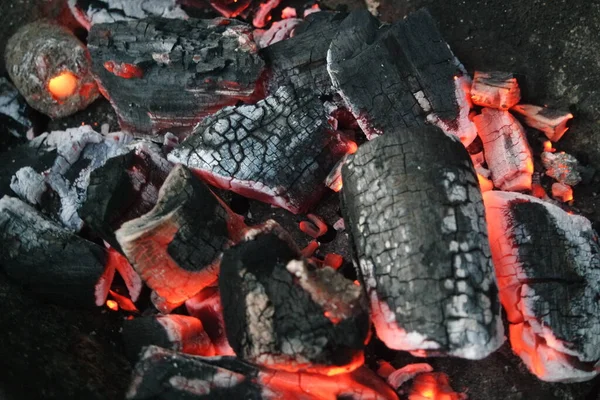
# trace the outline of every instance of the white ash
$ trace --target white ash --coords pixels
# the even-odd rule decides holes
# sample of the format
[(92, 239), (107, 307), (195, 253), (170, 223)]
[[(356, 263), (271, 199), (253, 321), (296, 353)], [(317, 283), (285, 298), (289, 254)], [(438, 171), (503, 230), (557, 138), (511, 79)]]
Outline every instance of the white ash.
[(44, 181), (44, 177), (32, 168), (30, 167), (24, 167), (18, 170), (11, 180), (10, 187), (20, 198), (25, 200), (31, 204), (40, 204), (43, 193), (48, 189)]

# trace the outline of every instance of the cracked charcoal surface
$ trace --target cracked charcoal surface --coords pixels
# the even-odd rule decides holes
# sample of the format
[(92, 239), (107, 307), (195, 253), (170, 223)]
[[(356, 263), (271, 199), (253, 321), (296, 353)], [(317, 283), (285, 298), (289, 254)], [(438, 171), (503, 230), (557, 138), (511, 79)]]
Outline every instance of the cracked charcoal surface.
[(271, 368), (293, 371), (299, 370), (326, 372), (337, 366), (350, 366), (356, 357), (361, 357), (365, 339), (369, 329), (369, 318), (366, 304), (361, 295), (345, 300), (354, 305), (353, 309), (334, 323), (326, 314), (335, 312), (317, 298), (319, 290), (311, 291), (310, 284), (320, 288), (322, 297), (328, 303), (338, 303), (340, 294), (336, 292), (336, 285), (344, 291), (361, 290), (350, 281), (343, 279), (324, 279), (318, 275), (308, 275), (308, 286), (298, 282), (299, 276), (293, 273), (294, 267), (307, 266), (297, 250), (292, 248), (289, 244), (272, 233), (258, 235), (254, 240), (242, 243), (226, 251), (222, 258), (219, 285), (227, 336), (231, 347), (241, 359)]
[(275, 93), (280, 86), (291, 85), (297, 90), (303, 90), (321, 95), (333, 94), (332, 82), (327, 71), (326, 58), (330, 43), (334, 36), (340, 24), (345, 17), (346, 13), (320, 12), (311, 14), (295, 29), (293, 37), (274, 44), (264, 49), (259, 52), (269, 66), (270, 74), (267, 83), (267, 88), (270, 93)]
[(398, 127), (423, 126), (430, 111), (454, 130), (459, 117), (460, 105), (457, 97), (454, 77), (464, 75), (462, 68), (441, 36), (428, 12), (421, 10), (411, 14), (404, 20), (390, 26), (382, 24), (365, 10), (359, 10), (351, 13), (342, 23), (330, 46), (327, 58), (329, 73), (336, 89), (359, 122), (368, 137), (394, 130)]
[(88, 227), (115, 248), (121, 251), (120, 245), (116, 239), (114, 232), (125, 222), (138, 217), (150, 211), (157, 201), (159, 189), (169, 173), (171, 166), (162, 155), (158, 147), (148, 142), (135, 143), (128, 153), (108, 159), (104, 165), (91, 172), (85, 200), (78, 213)]
[(343, 168), (342, 174), (344, 185), (342, 191), (343, 210), (346, 223), (354, 240), (355, 256), (371, 302), (371, 307), (378, 336), (391, 348), (410, 350), (430, 350), (473, 359), (483, 358), (501, 346), (503, 334), (499, 304), (488, 244), (484, 208), (476, 177), (466, 151), (459, 142), (446, 136), (436, 127), (391, 132), (364, 144)]
[(71, 233), (45, 217), (29, 205), (16, 198), (5, 196), (0, 200), (0, 262), (8, 275), (33, 292), (55, 301), (80, 306), (92, 306), (95, 302), (94, 296), (95, 286), (103, 272), (107, 260), (105, 250), (97, 245)]
[[(225, 106), (234, 104), (239, 100), (247, 100), (252, 97), (265, 62), (256, 54), (256, 46), (251, 37), (250, 26), (235, 20), (174, 20), (153, 18), (143, 20), (94, 25), (90, 32), (88, 43), (93, 62), (93, 70), (101, 86), (107, 94), (119, 117), (122, 129), (138, 134), (159, 135), (168, 131), (186, 134), (205, 116)], [(130, 64), (133, 69), (141, 72), (143, 76), (128, 79), (114, 75), (105, 68), (105, 62), (110, 62)]]
[(160, 190), (156, 206), (148, 213), (136, 219), (124, 223), (115, 234), (123, 250), (145, 282), (160, 296), (171, 303), (181, 303), (189, 298), (216, 279), (217, 260), (224, 246), (229, 243), (226, 212), (213, 194), (205, 184), (196, 178), (184, 167), (179, 165), (172, 170)]
[(191, 136), (169, 154), (168, 159), (188, 166), (210, 182), (222, 188), (285, 208), (295, 213), (307, 210), (316, 204), (325, 191), (324, 179), (342, 155), (335, 148), (338, 141), (328, 122), (328, 114), (320, 100), (313, 96), (300, 97), (291, 87), (282, 87), (272, 96), (260, 101), (255, 105), (244, 105), (236, 107), (227, 107), (202, 121)]
[[(600, 281), (600, 247), (597, 236), (588, 220), (580, 216), (569, 215), (560, 208), (532, 197), (515, 193), (495, 192), (485, 195), (489, 217), (500, 221), (489, 231), (500, 289), (500, 296), (507, 311), (509, 321), (513, 324), (523, 324), (544, 345), (572, 357), (565, 360), (558, 358), (556, 363), (566, 363), (566, 368), (556, 369), (551, 359), (542, 371), (537, 370), (535, 363), (527, 363), (527, 357), (522, 357), (537, 376), (547, 381), (578, 381), (590, 379), (598, 373), (591, 372), (591, 365), (600, 360)], [(511, 343), (518, 341), (511, 329)]]
[(6, 134), (10, 134), (15, 137), (20, 138), (24, 138), (28, 130), (33, 128), (32, 111), (21, 94), (18, 91), (6, 78), (0, 76), (0, 145), (7, 140), (3, 136)]

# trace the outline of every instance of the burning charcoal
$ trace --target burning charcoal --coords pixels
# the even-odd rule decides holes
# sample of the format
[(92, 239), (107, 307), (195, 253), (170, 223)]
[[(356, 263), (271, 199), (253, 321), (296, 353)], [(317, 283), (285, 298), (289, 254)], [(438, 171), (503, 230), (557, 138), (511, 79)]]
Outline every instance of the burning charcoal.
[(270, 94), (275, 93), (281, 86), (290, 85), (297, 90), (301, 90), (318, 95), (329, 95), (333, 93), (332, 83), (326, 68), (326, 58), (330, 43), (345, 15), (341, 13), (327, 12), (322, 12), (311, 15), (302, 23), (298, 25), (294, 31), (294, 36), (289, 39), (281, 41), (261, 50), (261, 55), (266, 61), (270, 68), (270, 76), (267, 82), (267, 89)]
[(120, 21), (138, 20), (150, 17), (160, 17), (172, 19), (187, 19), (188, 15), (180, 7), (177, 0), (96, 0), (92, 1), (88, 0), (68, 0), (68, 4), (71, 11), (79, 23), (89, 31), (92, 25), (102, 23), (110, 23)]
[(254, 31), (254, 38), (259, 48), (264, 48), (286, 39), (289, 39), (292, 35), (296, 26), (303, 22), (301, 19), (291, 18), (274, 22), (268, 30), (264, 30), (258, 29)]
[(88, 185), (86, 198), (78, 212), (79, 215), (92, 230), (113, 247), (121, 251), (121, 248), (113, 233), (125, 222), (143, 215), (150, 211), (157, 201), (159, 189), (166, 178), (171, 168), (171, 164), (163, 157), (159, 147), (149, 142), (138, 142), (129, 147), (130, 151), (125, 154), (111, 158), (101, 167), (91, 172)]
[(168, 130), (174, 133), (187, 133), (205, 116), (227, 105), (232, 105), (240, 100), (252, 100), (264, 63), (257, 55), (257, 47), (252, 38), (250, 27), (240, 21), (223, 19), (205, 20), (171, 20), (157, 19), (94, 25), (90, 32), (88, 46), (93, 58), (93, 70), (104, 93), (116, 110), (122, 129), (139, 134), (161, 134)]
[(252, 0), (210, 0), (211, 6), (220, 13), (226, 18), (234, 18), (246, 11), (252, 2)]
[(215, 356), (215, 350), (199, 319), (189, 316), (172, 314), (172, 315), (140, 317), (125, 321), (123, 325), (123, 338), (131, 359), (137, 359), (143, 348), (150, 345), (154, 345), (188, 354), (207, 356)]
[(421, 10), (411, 14), (405, 19), (390, 26), (384, 26), (366, 10), (359, 10), (350, 14), (341, 25), (330, 46), (327, 58), (327, 67), (335, 87), (369, 139), (400, 127), (422, 126), (427, 122), (437, 125), (448, 134), (454, 134), (467, 146), (476, 138), (475, 127), (468, 117), (470, 109), (469, 101), (465, 90), (466, 72), (439, 33), (432, 18), (427, 11)]
[(515, 193), (492, 191), (484, 194), (491, 247), (500, 293), (500, 299), (506, 311), (510, 326), (510, 339), (513, 350), (520, 356), (531, 372), (546, 381), (574, 382), (588, 380), (599, 374), (600, 347), (600, 246), (590, 221), (583, 217), (569, 214), (556, 206), (533, 197)]
[(566, 185), (573, 186), (577, 185), (582, 179), (579, 171), (579, 163), (577, 159), (571, 155), (563, 152), (555, 153), (545, 151), (542, 153), (541, 158), (543, 164), (547, 175), (555, 179), (559, 182)]
[(305, 373), (295, 373), (262, 369), (232, 357), (215, 357), (211, 358), (179, 354), (156, 346), (148, 346), (135, 368), (132, 382), (127, 394), (128, 399), (147, 399), (151, 398), (162, 399), (200, 399), (213, 400), (229, 398), (236, 399), (269, 400), (292, 399), (312, 400), (331, 399), (358, 400), (398, 400), (397, 396), (392, 389), (367, 368), (361, 368), (351, 373), (330, 377), (322, 375)]
[(300, 97), (289, 87), (282, 87), (272, 96), (260, 101), (255, 105), (244, 105), (236, 107), (228, 107), (205, 119), (194, 129), (194, 133), (168, 155), (170, 161), (187, 165), (206, 181), (216, 186), (284, 208), (294, 213), (304, 212), (316, 204), (326, 190), (323, 182), (332, 168), (343, 155), (343, 141), (337, 133), (333, 132), (328, 120), (328, 115), (321, 101), (314, 96)]
[(253, 23), (254, 27), (259, 28), (264, 28), (269, 20), (272, 18), (270, 14), (272, 10), (278, 6), (281, 0), (263, 0), (259, 5), (257, 9), (253, 18)]
[(503, 343), (503, 332), (496, 287), (488, 245), (483, 205), (477, 179), (467, 152), (461, 144), (435, 127), (395, 130), (364, 144), (342, 169), (343, 182), (342, 197), (344, 219), (354, 240), (356, 260), (371, 303), (371, 313), (378, 336), (389, 348), (411, 351), (418, 355), (441, 353), (471, 359), (483, 359)]
[(568, 129), (567, 124), (573, 117), (572, 113), (533, 105), (520, 104), (513, 107), (510, 109), (524, 116), (526, 124), (531, 127), (542, 131), (552, 142), (556, 142), (561, 139), (564, 134)]
[[(38, 148), (44, 148), (46, 152), (55, 151), (56, 156), (51, 167), (45, 171), (40, 171), (27, 167), (16, 172), (11, 181), (10, 188), (19, 196), (29, 201), (36, 200), (33, 204), (43, 208), (54, 207), (43, 202), (41, 190), (41, 178), (58, 199), (59, 203), (56, 210), (49, 211), (66, 227), (74, 231), (81, 230), (83, 223), (77, 213), (86, 197), (86, 192), (91, 172), (102, 165), (111, 157), (128, 152), (125, 144), (132, 139), (128, 136), (117, 132), (105, 137), (96, 132), (89, 126), (82, 127), (47, 133), (35, 138), (29, 145)], [(44, 172), (41, 176), (38, 172)]]
[(563, 202), (568, 202), (573, 200), (573, 191), (571, 187), (567, 185), (557, 182), (553, 183), (551, 188), (553, 197)]
[(488, 107), (496, 109), (507, 110), (516, 105), (520, 99), (520, 91), (517, 80), (511, 73), (499, 72), (485, 72), (475, 71), (473, 82), (471, 89), (471, 99), (474, 104), (484, 107)]
[(102, 247), (76, 236), (45, 217), (29, 205), (16, 198), (5, 196), (0, 201), (0, 262), (7, 274), (33, 292), (47, 297), (55, 301), (62, 302), (68, 301), (78, 306), (102, 305), (106, 298), (94, 297), (108, 261), (107, 253)]
[(116, 237), (122, 249), (144, 281), (156, 293), (155, 304), (159, 310), (166, 312), (190, 298), (203, 289), (216, 281), (222, 249), (231, 242), (228, 238), (228, 223), (232, 222), (220, 202), (205, 184), (196, 178), (183, 166), (177, 166), (172, 170), (158, 193), (158, 202), (152, 210), (139, 218), (124, 223), (116, 233)]
[(481, 114), (476, 116), (474, 120), (478, 133), (482, 140), (486, 159), (491, 175), (494, 186), (502, 190), (513, 191), (527, 190), (531, 189), (533, 169), (532, 154), (523, 127), (508, 111), (484, 108)]
[(283, 233), (270, 232), (259, 234), (253, 238), (229, 249), (223, 254), (219, 284), (227, 337), (232, 348), (241, 359), (270, 368), (292, 372), (303, 371), (332, 375), (351, 371), (361, 366), (364, 360), (363, 349), (370, 325), (367, 304), (361, 288), (330, 267), (317, 268), (302, 257), (299, 251)]
[(406, 382), (412, 380), (416, 376), (424, 373), (433, 371), (433, 367), (426, 363), (418, 363), (416, 364), (410, 364), (405, 366), (390, 373), (386, 378), (386, 382), (392, 387), (397, 390)]
[(468, 398), (466, 394), (455, 392), (450, 385), (449, 377), (443, 373), (431, 373), (418, 374), (414, 379), (408, 396), (408, 400), (465, 400)]
[(6, 67), (11, 79), (31, 107), (54, 118), (67, 116), (85, 108), (99, 96), (98, 88), (91, 73), (90, 64), (90, 56), (85, 46), (67, 29), (49, 21), (36, 21), (21, 28), (10, 39), (7, 44), (5, 53)]
[(0, 134), (4, 134), (4, 131), (8, 132), (14, 136), (24, 138), (28, 130), (33, 129), (33, 124), (29, 117), (30, 110), (24, 99), (13, 85), (5, 77), (0, 77), (0, 125), (1, 129)]

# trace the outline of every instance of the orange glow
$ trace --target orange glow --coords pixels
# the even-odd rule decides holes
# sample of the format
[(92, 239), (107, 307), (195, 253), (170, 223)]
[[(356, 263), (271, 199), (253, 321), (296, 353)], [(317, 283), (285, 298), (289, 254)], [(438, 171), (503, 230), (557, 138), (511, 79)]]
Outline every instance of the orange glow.
[(313, 214), (308, 214), (307, 217), (310, 221), (302, 221), (299, 223), (299, 227), (302, 232), (316, 239), (326, 233), (328, 229), (326, 223), (319, 217)]
[(567, 185), (558, 182), (552, 183), (552, 196), (557, 199), (563, 202), (568, 202), (573, 200), (573, 191), (571, 187)]
[(417, 375), (414, 379), (412, 388), (408, 397), (409, 400), (421, 400), (425, 399), (438, 400), (458, 400), (467, 398), (465, 394), (456, 392), (451, 388), (449, 379), (447, 375), (443, 373), (435, 373), (428, 372)]
[(311, 257), (319, 247), (319, 243), (315, 240), (313, 240), (303, 249), (301, 250), (301, 254), (305, 257)]
[(118, 311), (119, 309), (118, 303), (116, 301), (112, 300), (107, 300), (106, 302), (106, 306), (113, 311)]
[(358, 145), (354, 142), (352, 141), (348, 141), (347, 145), (348, 147), (347, 153), (349, 154), (353, 154), (356, 153), (357, 149), (358, 149)]
[(55, 100), (63, 100), (72, 95), (75, 91), (77, 87), (78, 83), (78, 78), (71, 72), (67, 71), (62, 73), (55, 77), (50, 79), (48, 83), (48, 89)]
[(324, 265), (332, 268), (336, 270), (340, 268), (343, 263), (343, 257), (340, 255), (334, 253), (330, 253), (325, 256), (324, 261)]
[(550, 140), (546, 140), (548, 141), (544, 141), (543, 146), (543, 151), (548, 152), (553, 152), (557, 151), (553, 148), (552, 143)]
[(541, 185), (537, 184), (532, 184), (532, 195), (537, 198), (543, 199), (546, 198), (547, 195), (545, 190)]
[(282, 19), (296, 18), (297, 16), (296, 10), (294, 8), (290, 7), (285, 7), (282, 11)]
[(493, 190), (493, 185), (492, 181), (486, 178), (480, 174), (478, 173), (477, 175), (480, 187), (481, 192), (487, 192), (485, 191)]

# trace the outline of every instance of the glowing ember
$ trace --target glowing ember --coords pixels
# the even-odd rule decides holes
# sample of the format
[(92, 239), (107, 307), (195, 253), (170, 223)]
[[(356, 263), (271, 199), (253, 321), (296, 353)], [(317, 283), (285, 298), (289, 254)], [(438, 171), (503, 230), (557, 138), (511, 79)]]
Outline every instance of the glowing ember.
[(118, 311), (119, 309), (118, 303), (116, 301), (112, 300), (107, 300), (106, 302), (106, 306), (113, 311)]
[(281, 0), (268, 0), (265, 2), (260, 4), (258, 10), (257, 10), (253, 19), (253, 25), (257, 28), (262, 28), (266, 26), (267, 22), (271, 20), (270, 13), (272, 9), (276, 8), (279, 4)]
[(285, 7), (282, 11), (282, 19), (295, 18), (297, 17), (297, 14), (295, 8), (289, 7)]
[(574, 117), (571, 113), (533, 105), (521, 104), (513, 107), (512, 110), (524, 116), (525, 122), (528, 125), (543, 132), (552, 142), (557, 142), (564, 134), (568, 130), (567, 123)]
[(497, 72), (493, 72), (487, 73), (475, 71), (473, 83), (471, 90), (471, 100), (477, 105), (499, 109), (506, 110), (516, 105), (520, 99), (520, 90), (516, 79), (511, 73)]
[(550, 140), (546, 140), (548, 141), (544, 141), (543, 146), (543, 151), (546, 152), (552, 152), (552, 153), (556, 151), (557, 150), (553, 148), (552, 143)]
[(567, 185), (558, 182), (552, 183), (552, 195), (554, 198), (563, 202), (568, 202), (573, 200), (573, 191), (571, 187)]
[(424, 373), (417, 376), (414, 381), (411, 391), (408, 397), (409, 400), (423, 400), (427, 399), (436, 400), (458, 400), (468, 398), (464, 393), (457, 393), (451, 388), (448, 376), (443, 373)]
[(133, 64), (125, 63), (120, 63), (112, 61), (106, 61), (104, 64), (104, 68), (108, 71), (119, 77), (126, 79), (138, 78), (142, 78), (145, 72), (138, 66)]
[(332, 268), (337, 270), (338, 269), (342, 266), (344, 260), (342, 256), (338, 254), (332, 253), (330, 253), (325, 256), (323, 263), (324, 266), (328, 266)]
[(299, 227), (302, 232), (310, 236), (315, 239), (325, 234), (328, 229), (326, 223), (319, 217), (313, 214), (308, 214), (307, 217), (310, 221), (302, 221), (299, 223)]
[(78, 83), (78, 79), (73, 73), (66, 71), (55, 77), (50, 79), (48, 83), (48, 89), (52, 95), (54, 99), (58, 100), (62, 100), (72, 95), (75, 91), (77, 87)]

